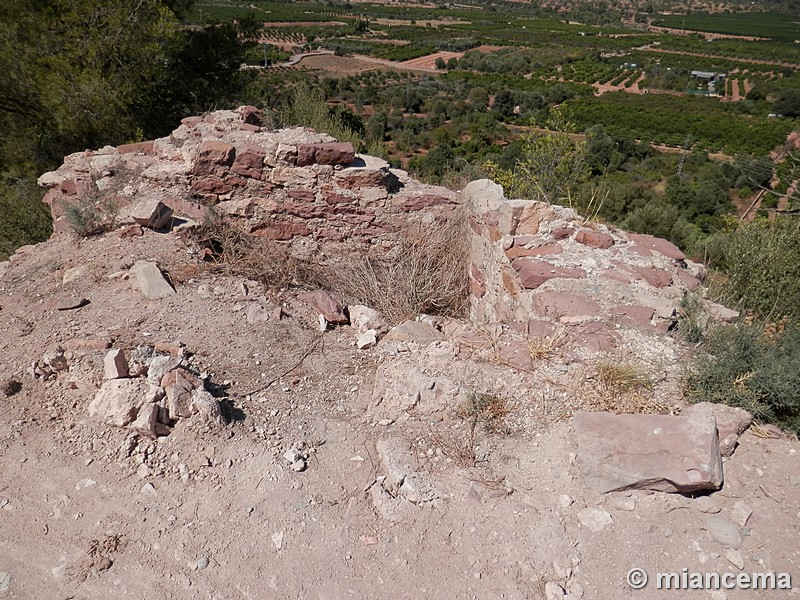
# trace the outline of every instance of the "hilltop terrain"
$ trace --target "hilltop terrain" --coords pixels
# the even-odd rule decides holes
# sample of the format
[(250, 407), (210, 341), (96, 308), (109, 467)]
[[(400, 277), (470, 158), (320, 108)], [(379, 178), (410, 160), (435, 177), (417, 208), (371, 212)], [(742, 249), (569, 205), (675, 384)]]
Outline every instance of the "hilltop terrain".
[[(599, 224), (565, 207), (509, 198), (491, 180), (472, 181), (459, 192), (421, 183), (401, 170), (309, 128), (270, 129), (252, 106), (190, 118), (164, 139), (71, 154), (60, 168), (41, 177), (56, 232), (49, 241), (19, 249), (0, 269), (0, 598), (411, 598), (670, 598), (682, 592), (630, 589), (625, 576), (634, 566), (655, 572), (786, 572), (797, 578), (800, 469), (797, 440), (726, 407), (685, 407), (680, 384), (695, 350), (680, 334), (686, 298), (694, 298), (711, 321), (733, 320), (738, 313), (704, 299), (705, 270), (668, 241)], [(696, 595), (716, 599), (796, 597), (797, 581), (790, 591), (718, 590)]]

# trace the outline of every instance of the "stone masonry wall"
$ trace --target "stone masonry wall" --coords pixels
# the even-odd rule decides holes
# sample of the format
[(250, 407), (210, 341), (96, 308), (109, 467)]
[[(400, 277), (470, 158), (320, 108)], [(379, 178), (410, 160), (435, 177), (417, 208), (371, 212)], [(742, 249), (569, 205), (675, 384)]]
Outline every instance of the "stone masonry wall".
[[(547, 336), (564, 329), (569, 339), (588, 351), (604, 352), (615, 348), (623, 338), (647, 339), (664, 334), (676, 324), (682, 296), (700, 288), (704, 270), (666, 240), (630, 233), (585, 220), (570, 209), (527, 200), (505, 199), (502, 188), (488, 180), (473, 181), (461, 193), (420, 183), (379, 158), (355, 154), (352, 145), (302, 127), (273, 131), (262, 128), (258, 110), (250, 106), (185, 119), (170, 136), (147, 142), (68, 155), (60, 169), (42, 176), (38, 182), (48, 189), (44, 201), (51, 207), (56, 233), (69, 230), (64, 211), (71, 202), (112, 203), (120, 207), (120, 224), (134, 223), (133, 217), (156, 210), (160, 223), (171, 208), (175, 217), (201, 222), (211, 209), (239, 220), (255, 235), (290, 244), (297, 255), (329, 255), (342, 251), (342, 245), (355, 252), (391, 250), (399, 232), (413, 223), (435, 228), (440, 219), (463, 205), (469, 217), (471, 248), (469, 259), (470, 317), (474, 324), (503, 323), (528, 335)], [(706, 302), (710, 316), (729, 320), (737, 313)]]
[(171, 208), (176, 216), (202, 222), (209, 208), (246, 220), (253, 233), (273, 240), (290, 241), (296, 238), (320, 242), (341, 242), (390, 243), (394, 233), (410, 222), (421, 219), (430, 222), (436, 214), (457, 203), (457, 194), (445, 188), (425, 185), (410, 178), (406, 172), (389, 168), (389, 163), (375, 157), (355, 155), (352, 145), (302, 127), (273, 131), (262, 128), (259, 112), (253, 107), (242, 107), (235, 111), (221, 111), (187, 119), (169, 136), (152, 141), (71, 154), (58, 170), (41, 176), (39, 183), (48, 189), (43, 201), (51, 207), (56, 233), (71, 230), (64, 213), (68, 205), (80, 201), (97, 203), (112, 202), (121, 209), (120, 224), (130, 223), (137, 205), (158, 199)]

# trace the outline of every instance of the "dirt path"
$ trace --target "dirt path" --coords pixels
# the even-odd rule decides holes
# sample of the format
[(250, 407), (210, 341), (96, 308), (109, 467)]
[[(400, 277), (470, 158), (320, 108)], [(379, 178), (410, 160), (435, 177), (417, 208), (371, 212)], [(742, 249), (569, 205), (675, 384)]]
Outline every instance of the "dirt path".
[(800, 69), (800, 63), (788, 63), (773, 61), (754, 59), (749, 59), (707, 54), (670, 50), (659, 48), (655, 48), (648, 45), (635, 48), (634, 50), (666, 54), (672, 54), (698, 57), (703, 58), (715, 59), (754, 64), (770, 65), (774, 66), (789, 67), (795, 69)]
[(645, 93), (639, 88), (639, 83), (645, 79), (645, 74), (643, 71), (639, 76), (626, 90), (631, 93), (640, 94)]
[(441, 51), (436, 53), (401, 62), (400, 64), (410, 68), (419, 69), (430, 71), (437, 71), (435, 64), (438, 59), (441, 59), (446, 62), (452, 58), (459, 59), (464, 56), (465, 52), (455, 52)]
[(731, 39), (749, 41), (768, 41), (773, 38), (747, 36), (739, 35), (715, 33), (705, 31), (684, 29), (679, 29), (653, 26), (649, 26), (647, 30), (657, 33), (665, 33), (677, 35), (684, 35), (688, 36), (693, 35), (700, 35), (708, 39)]
[(731, 85), (731, 102), (737, 102), (741, 100), (740, 92), (739, 87), (739, 83), (738, 79), (733, 79), (730, 81)]

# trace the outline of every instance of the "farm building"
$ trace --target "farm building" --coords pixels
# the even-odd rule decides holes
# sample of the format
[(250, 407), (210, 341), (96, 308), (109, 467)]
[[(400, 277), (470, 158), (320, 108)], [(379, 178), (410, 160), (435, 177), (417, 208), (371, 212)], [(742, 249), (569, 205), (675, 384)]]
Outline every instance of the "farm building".
[(698, 93), (711, 96), (718, 96), (717, 86), (719, 84), (724, 87), (724, 78), (728, 75), (725, 73), (720, 73), (708, 71), (696, 70), (691, 70), (691, 77), (697, 80), (696, 86), (690, 85), (689, 93)]

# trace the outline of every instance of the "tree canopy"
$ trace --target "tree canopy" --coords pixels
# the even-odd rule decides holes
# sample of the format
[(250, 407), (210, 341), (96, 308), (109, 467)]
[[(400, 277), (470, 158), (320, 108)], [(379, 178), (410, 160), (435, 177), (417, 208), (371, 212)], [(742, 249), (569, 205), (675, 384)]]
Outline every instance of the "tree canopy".
[[(65, 154), (84, 149), (160, 136), (171, 130), (183, 116), (203, 111), (232, 100), (242, 91), (247, 75), (239, 69), (247, 47), (234, 23), (197, 29), (182, 28), (177, 17), (190, 7), (190, 0), (21, 0), (0, 4), (0, 69), (4, 74), (4, 85), (0, 87), (0, 204), (5, 218), (0, 226), (0, 258), (21, 242), (36, 241), (46, 230), (46, 214), (38, 204), (41, 194), (32, 183), (39, 173), (57, 166)], [(22, 222), (30, 217), (35, 223)]]

